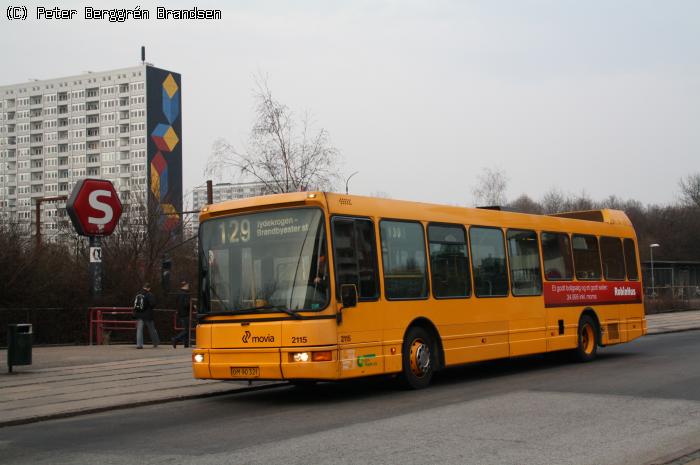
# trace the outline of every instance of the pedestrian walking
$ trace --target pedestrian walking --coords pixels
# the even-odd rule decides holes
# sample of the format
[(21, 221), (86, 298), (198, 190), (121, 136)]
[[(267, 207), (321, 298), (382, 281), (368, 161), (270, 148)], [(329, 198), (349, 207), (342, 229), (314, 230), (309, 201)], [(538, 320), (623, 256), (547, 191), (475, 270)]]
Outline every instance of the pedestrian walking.
[(153, 348), (157, 348), (159, 344), (159, 337), (153, 320), (156, 303), (155, 297), (151, 292), (151, 287), (149, 283), (145, 283), (141, 291), (135, 297), (133, 313), (137, 321), (137, 349), (143, 349), (143, 329), (144, 323), (148, 328)]
[(188, 348), (190, 344), (189, 336), (190, 332), (190, 308), (189, 304), (190, 292), (190, 287), (187, 281), (183, 280), (181, 283), (180, 288), (176, 296), (176, 308), (179, 324), (184, 329), (172, 339), (172, 344), (173, 348), (176, 348), (178, 342), (182, 342), (185, 348)]

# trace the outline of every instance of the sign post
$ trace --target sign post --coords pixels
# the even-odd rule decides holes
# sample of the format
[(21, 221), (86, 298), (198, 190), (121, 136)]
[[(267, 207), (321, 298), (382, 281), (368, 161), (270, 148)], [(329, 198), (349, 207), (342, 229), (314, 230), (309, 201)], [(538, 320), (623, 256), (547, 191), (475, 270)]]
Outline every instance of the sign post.
[(78, 234), (89, 237), (90, 245), (89, 263), (90, 287), (92, 296), (100, 296), (102, 291), (102, 255), (101, 238), (110, 234), (114, 231), (122, 212), (122, 206), (115, 189), (110, 181), (95, 179), (84, 179), (77, 182), (66, 204), (67, 212)]
[(102, 289), (102, 259), (101, 236), (89, 236), (90, 249), (89, 270), (91, 289), (91, 295), (96, 296), (101, 295)]

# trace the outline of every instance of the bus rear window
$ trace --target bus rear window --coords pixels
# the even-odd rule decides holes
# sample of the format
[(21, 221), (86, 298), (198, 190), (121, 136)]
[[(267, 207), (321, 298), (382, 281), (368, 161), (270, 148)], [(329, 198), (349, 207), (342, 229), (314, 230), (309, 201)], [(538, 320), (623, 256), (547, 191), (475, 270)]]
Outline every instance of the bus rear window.
[(639, 279), (637, 264), (636, 251), (635, 244), (632, 239), (624, 239), (624, 249), (625, 259), (627, 274), (628, 279), (635, 281)]

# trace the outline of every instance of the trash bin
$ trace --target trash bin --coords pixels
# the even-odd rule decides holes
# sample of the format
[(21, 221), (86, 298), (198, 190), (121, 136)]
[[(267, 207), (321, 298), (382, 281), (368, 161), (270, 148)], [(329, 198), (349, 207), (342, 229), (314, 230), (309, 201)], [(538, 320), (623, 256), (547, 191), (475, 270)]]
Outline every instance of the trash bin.
[(20, 365), (32, 365), (32, 339), (33, 333), (31, 324), (10, 324), (8, 326), (7, 337), (8, 343), (7, 358), (8, 370), (11, 374), (13, 366)]

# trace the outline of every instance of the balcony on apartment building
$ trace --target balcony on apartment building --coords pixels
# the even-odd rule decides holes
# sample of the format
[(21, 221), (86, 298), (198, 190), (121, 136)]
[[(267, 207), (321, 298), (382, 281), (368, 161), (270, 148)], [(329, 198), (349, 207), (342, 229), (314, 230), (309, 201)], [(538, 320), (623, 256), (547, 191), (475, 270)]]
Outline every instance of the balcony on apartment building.
[(88, 140), (90, 140), (99, 139), (100, 135), (100, 129), (101, 128), (97, 127), (86, 128), (86, 136)]

